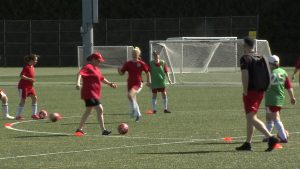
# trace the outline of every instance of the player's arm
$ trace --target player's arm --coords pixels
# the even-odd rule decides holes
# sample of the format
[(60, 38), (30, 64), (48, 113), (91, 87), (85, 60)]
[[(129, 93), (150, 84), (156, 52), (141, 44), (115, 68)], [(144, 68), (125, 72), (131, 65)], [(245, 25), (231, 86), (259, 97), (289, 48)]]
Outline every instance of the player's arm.
[(241, 72), (241, 76), (243, 89), (243, 93), (246, 97), (248, 89), (249, 78), (249, 74), (247, 69), (242, 69)]
[(167, 79), (170, 85), (171, 83), (172, 85), (172, 82), (169, 75), (168, 70), (168, 68), (166, 64), (165, 63), (164, 70), (164, 71), (166, 75)]
[(76, 88), (78, 91), (81, 87), (81, 81), (82, 75), (79, 74), (81, 73), (78, 73), (77, 78)]
[(34, 82), (36, 81), (32, 78), (30, 78), (22, 74), (20, 76), (21, 79), (32, 82)]
[(114, 83), (109, 81), (105, 78), (102, 80), (103, 83), (108, 85), (113, 88), (117, 88), (118, 87), (117, 84)]
[(119, 76), (120, 75), (124, 75), (126, 70), (127, 70), (127, 62), (123, 65), (122, 69), (120, 66), (118, 69)]
[(147, 81), (146, 85), (149, 86), (151, 85), (151, 76), (149, 71), (144, 72), (146, 73), (146, 77)]
[(296, 101), (296, 99), (293, 91), (292, 84), (289, 79), (290, 78), (286, 77), (285, 84), (285, 88), (287, 89), (290, 99), (292, 105), (295, 105)]

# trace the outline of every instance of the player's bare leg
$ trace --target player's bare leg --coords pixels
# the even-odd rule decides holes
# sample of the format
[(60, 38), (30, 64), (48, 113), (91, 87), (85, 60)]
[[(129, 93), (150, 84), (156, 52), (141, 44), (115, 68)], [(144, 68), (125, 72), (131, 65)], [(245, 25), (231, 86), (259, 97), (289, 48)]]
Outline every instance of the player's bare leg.
[(103, 113), (104, 115), (103, 110), (103, 106), (100, 104), (99, 106), (95, 106), (95, 109), (97, 113), (97, 118), (100, 128), (102, 132), (102, 135), (108, 135), (112, 132), (107, 130), (106, 130), (104, 122), (104, 117)]
[(80, 123), (78, 128), (77, 131), (80, 130), (82, 131), (85, 123), (87, 119), (90, 115), (92, 111), (93, 107), (86, 107), (85, 113), (82, 115)]

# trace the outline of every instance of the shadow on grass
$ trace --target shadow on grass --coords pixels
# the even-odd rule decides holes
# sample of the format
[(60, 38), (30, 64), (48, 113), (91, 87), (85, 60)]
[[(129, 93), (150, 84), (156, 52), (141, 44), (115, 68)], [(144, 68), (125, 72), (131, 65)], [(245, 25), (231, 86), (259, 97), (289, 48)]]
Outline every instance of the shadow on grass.
[(235, 153), (238, 151), (234, 150), (226, 150), (222, 151), (218, 150), (214, 151), (216, 150), (204, 150), (200, 151), (193, 151), (179, 152), (181, 151), (175, 152), (166, 152), (150, 153), (138, 153), (140, 154), (155, 155), (175, 155), (173, 154), (177, 155), (175, 154), (179, 155), (192, 154), (201, 154), (216, 153)]

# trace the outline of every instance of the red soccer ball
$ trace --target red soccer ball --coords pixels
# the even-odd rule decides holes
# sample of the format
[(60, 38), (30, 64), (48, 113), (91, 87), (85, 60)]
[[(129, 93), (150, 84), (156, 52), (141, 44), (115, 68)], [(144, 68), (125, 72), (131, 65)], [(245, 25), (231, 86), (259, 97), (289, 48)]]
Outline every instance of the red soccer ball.
[(126, 123), (122, 123), (118, 126), (118, 130), (119, 134), (123, 135), (127, 133), (129, 129), (128, 125)]
[(45, 119), (48, 115), (48, 114), (46, 110), (41, 110), (38, 115), (39, 115), (40, 120), (41, 119)]
[(49, 121), (55, 122), (61, 120), (62, 118), (61, 114), (57, 112), (50, 114), (49, 119), (51, 120)]

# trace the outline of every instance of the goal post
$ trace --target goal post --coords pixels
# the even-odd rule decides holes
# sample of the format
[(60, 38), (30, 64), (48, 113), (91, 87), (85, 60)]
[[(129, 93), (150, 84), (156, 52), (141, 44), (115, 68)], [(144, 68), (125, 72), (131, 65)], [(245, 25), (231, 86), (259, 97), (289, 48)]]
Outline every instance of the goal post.
[[(122, 66), (126, 61), (128, 61), (132, 54), (132, 52), (133, 46), (93, 46), (93, 52), (99, 52), (104, 57), (105, 61), (106, 62), (102, 63), (103, 66), (108, 67), (114, 68)], [(83, 48), (82, 46), (78, 46), (77, 48), (77, 52), (78, 66), (80, 68), (86, 63), (86, 59), (83, 55)]]
[[(201, 73), (216, 72), (234, 72), (239, 70), (239, 60), (243, 53), (243, 39), (237, 39), (237, 37), (180, 37), (178, 38), (169, 38), (166, 40), (154, 40), (149, 42), (150, 54), (150, 59), (152, 59), (152, 52), (155, 51), (161, 55), (161, 59), (165, 60), (170, 68), (170, 74), (172, 78), (173, 83), (186, 83), (183, 77), (189, 74)], [(261, 55), (270, 56), (271, 53), (268, 42), (265, 40), (256, 40), (255, 47), (256, 52)]]

